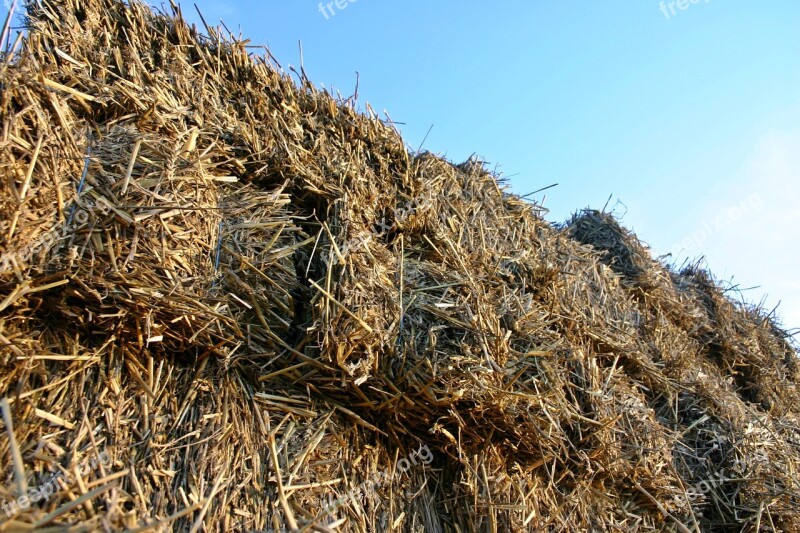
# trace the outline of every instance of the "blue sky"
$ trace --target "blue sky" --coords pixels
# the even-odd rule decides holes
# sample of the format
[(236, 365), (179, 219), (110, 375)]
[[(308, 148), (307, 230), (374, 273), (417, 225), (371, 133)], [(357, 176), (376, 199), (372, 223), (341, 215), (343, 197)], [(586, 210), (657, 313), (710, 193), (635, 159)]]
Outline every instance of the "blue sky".
[[(545, 199), (551, 221), (561, 221), (582, 207), (602, 208), (611, 194), (616, 213), (660, 254), (672, 251), (679, 258), (704, 255), (716, 275), (755, 289), (745, 292), (749, 300), (778, 305), (787, 327), (800, 327), (800, 250), (800, 1), (788, 0), (683, 0), (661, 3), (657, 0), (529, 0), (440, 2), (417, 0), (398, 2), (367, 0), (331, 2), (331, 8), (312, 0), (194, 0), (210, 23), (221, 21), (255, 43), (266, 44), (285, 68), (301, 63), (298, 42), (302, 42), (305, 71), (315, 83), (351, 95), (360, 72), (360, 99), (398, 122), (409, 146), (416, 149), (433, 125), (424, 147), (459, 162), (476, 153), (507, 177), (513, 192), (524, 194), (558, 182)], [(183, 4), (188, 19), (198, 21), (191, 3)]]

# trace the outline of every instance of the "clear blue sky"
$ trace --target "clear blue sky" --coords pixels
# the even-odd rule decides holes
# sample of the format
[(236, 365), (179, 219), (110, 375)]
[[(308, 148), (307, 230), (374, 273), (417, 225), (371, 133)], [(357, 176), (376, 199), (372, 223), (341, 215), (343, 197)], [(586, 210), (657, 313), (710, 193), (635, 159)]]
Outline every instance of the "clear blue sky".
[[(231, 30), (268, 47), (284, 67), (300, 65), (298, 42), (302, 42), (305, 71), (315, 83), (351, 95), (360, 72), (360, 99), (399, 123), (408, 145), (416, 149), (433, 125), (424, 147), (459, 162), (476, 152), (507, 176), (513, 191), (524, 194), (558, 182), (559, 186), (546, 192), (551, 221), (561, 221), (582, 207), (602, 208), (611, 194), (617, 214), (660, 254), (672, 251), (682, 258), (706, 255), (715, 274), (746, 286), (762, 286), (746, 293), (752, 301), (767, 293), (770, 308), (779, 302), (788, 327), (800, 327), (800, 250), (800, 0), (685, 0), (661, 3), (657, 0), (512, 0), (493, 2), (462, 0), (458, 2), (362, 0), (331, 3), (334, 13), (312, 0), (195, 0), (210, 24), (223, 19)], [(183, 3), (187, 19), (198, 20), (191, 3)]]

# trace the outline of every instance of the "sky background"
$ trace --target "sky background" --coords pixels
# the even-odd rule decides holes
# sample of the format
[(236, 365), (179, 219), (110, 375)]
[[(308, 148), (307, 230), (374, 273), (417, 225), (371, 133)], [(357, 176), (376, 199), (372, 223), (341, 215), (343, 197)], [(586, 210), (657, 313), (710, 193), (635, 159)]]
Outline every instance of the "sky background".
[[(416, 150), (432, 127), (423, 147), (459, 163), (475, 153), (506, 177), (512, 191), (523, 195), (558, 182), (559, 186), (535, 197), (551, 210), (548, 219), (559, 223), (581, 208), (608, 206), (659, 255), (671, 252), (679, 260), (703, 256), (716, 276), (747, 288), (746, 299), (777, 309), (787, 329), (800, 327), (800, 153), (800, 3), (796, 0), (702, 0), (683, 3), (652, 0), (529, 0), (436, 2), (429, 0), (384, 1), (375, 0), (341, 1), (331, 9), (312, 0), (195, 0), (209, 24), (223, 20), (232, 31), (268, 47), (284, 68), (300, 65), (300, 41), (305, 71), (315, 83), (351, 96), (360, 72), (359, 98), (398, 123), (408, 145)], [(199, 21), (191, 2), (182, 4), (187, 19)]]

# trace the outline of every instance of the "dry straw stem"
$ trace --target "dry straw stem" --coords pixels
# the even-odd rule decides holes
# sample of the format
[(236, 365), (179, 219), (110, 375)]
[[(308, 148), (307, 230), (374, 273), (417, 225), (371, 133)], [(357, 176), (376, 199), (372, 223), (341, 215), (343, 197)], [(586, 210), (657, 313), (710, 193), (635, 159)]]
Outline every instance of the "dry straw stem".
[[(607, 213), (585, 210), (560, 227), (542, 220), (543, 208), (506, 192), (501, 181), (474, 158), (458, 166), (429, 153), (409, 152), (393, 125), (315, 88), (303, 74), (292, 80), (275, 61), (215, 27), (190, 28), (175, 5), (157, 14), (141, 3), (110, 0), (43, 0), (27, 5), (26, 30), (0, 64), (0, 252), (0, 390), (5, 420), (0, 432), (1, 500), (11, 502), (55, 473), (63, 473), (51, 496), (13, 509), (3, 530), (40, 527), (82, 530), (525, 531), (799, 531), (798, 354), (773, 316), (734, 301), (698, 264), (674, 270), (653, 259), (648, 248)], [(426, 444), (434, 461), (404, 470), (402, 460)], [(112, 460), (101, 468), (79, 468), (104, 451)], [(387, 474), (390, 482), (371, 486), (376, 474)]]

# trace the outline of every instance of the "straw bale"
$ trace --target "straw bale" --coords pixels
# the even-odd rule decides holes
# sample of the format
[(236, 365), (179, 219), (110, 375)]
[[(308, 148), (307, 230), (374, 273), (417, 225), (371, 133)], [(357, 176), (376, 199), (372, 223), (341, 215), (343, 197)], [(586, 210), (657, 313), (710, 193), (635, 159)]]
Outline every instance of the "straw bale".
[(319, 90), (300, 72), (285, 73), (277, 62), (216, 27), (189, 27), (175, 4), (158, 14), (139, 2), (111, 0), (44, 0), (27, 5), (25, 35), (2, 57), (0, 111), (0, 408), (0, 500), (13, 503), (58, 475), (51, 493), (13, 511), (0, 529), (330, 531), (799, 531), (798, 352), (773, 315), (739, 302), (698, 264), (677, 270), (654, 259), (645, 244), (605, 212), (583, 210), (561, 226), (546, 222), (543, 208), (515, 196), (476, 158), (457, 166), (433, 154), (408, 151), (393, 124)]

